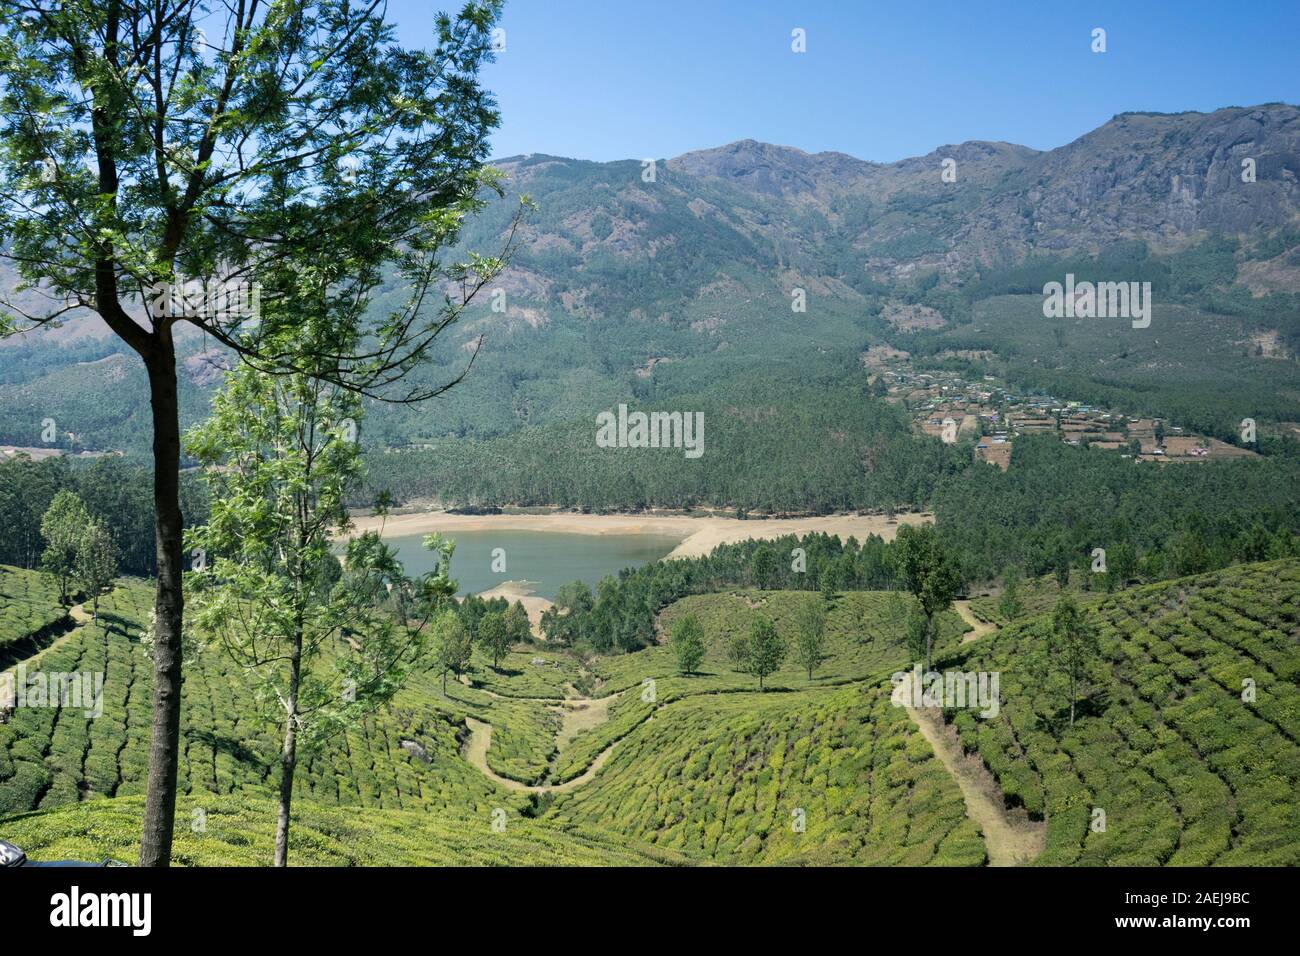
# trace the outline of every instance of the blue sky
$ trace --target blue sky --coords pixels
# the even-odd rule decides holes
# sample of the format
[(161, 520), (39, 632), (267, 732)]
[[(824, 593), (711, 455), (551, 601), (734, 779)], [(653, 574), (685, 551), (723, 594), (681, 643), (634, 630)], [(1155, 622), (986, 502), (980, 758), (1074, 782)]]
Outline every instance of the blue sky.
[[(741, 0), (508, 0), (504, 20), (506, 48), (485, 72), (485, 81), (498, 97), (504, 120), (493, 142), (497, 158), (531, 151), (597, 160), (672, 156), (748, 137), (814, 151), (837, 150), (868, 160), (891, 161), (970, 139), (1004, 140), (1042, 149), (1063, 145), (1125, 110), (1180, 111), (1277, 101), (1300, 103), (1300, 2), (1083, 2), (967, 0), (963, 3)], [(389, 10), (406, 44), (427, 43), (431, 11), (454, 6), (460, 0), (390, 0)], [(791, 53), (791, 30), (806, 30), (807, 53)], [(1106, 29), (1107, 52), (1091, 52), (1092, 29)]]

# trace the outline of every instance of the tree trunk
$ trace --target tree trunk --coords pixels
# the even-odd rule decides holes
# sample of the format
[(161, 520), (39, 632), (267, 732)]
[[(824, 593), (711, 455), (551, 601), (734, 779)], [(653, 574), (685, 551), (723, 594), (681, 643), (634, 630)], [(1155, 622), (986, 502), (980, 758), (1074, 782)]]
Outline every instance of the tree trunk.
[(297, 698), (300, 679), (302, 643), (302, 636), (300, 630), (296, 637), (291, 655), (286, 727), (282, 745), (281, 770), (274, 864), (277, 868), (287, 866), (287, 858), (292, 798), (296, 761)]
[(1075, 675), (1072, 669), (1070, 675), (1070, 725), (1072, 726), (1075, 721)]
[(931, 651), (932, 645), (932, 637), (934, 629), (933, 617), (927, 614), (926, 621), (926, 673), (930, 672), (932, 668), (932, 655)]
[(182, 652), (181, 641), (183, 606), (182, 579), (182, 516), (179, 498), (179, 470), (180, 442), (174, 350), (168, 330), (158, 334), (158, 351), (147, 364), (154, 431), (153, 447), (156, 524), (155, 540), (158, 568), (155, 609), (156, 615), (151, 732), (148, 775), (140, 854), (140, 866), (169, 866), (175, 811), (181, 696)]

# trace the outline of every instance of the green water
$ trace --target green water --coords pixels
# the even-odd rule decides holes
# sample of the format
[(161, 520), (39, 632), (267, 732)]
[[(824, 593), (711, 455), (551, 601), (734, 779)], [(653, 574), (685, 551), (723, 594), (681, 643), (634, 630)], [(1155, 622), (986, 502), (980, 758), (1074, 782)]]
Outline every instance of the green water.
[[(639, 566), (666, 556), (680, 541), (678, 537), (645, 534), (595, 535), (541, 531), (464, 531), (448, 536), (456, 542), (451, 575), (458, 583), (461, 595), (490, 589), (506, 581), (528, 581), (535, 595), (553, 599), (560, 585), (580, 579), (593, 588), (604, 575), (616, 575), (621, 568)], [(423, 534), (390, 538), (387, 542), (396, 548), (408, 574), (422, 573), (432, 568), (431, 554), (422, 548)], [(504, 549), (505, 571), (493, 572), (493, 549)]]

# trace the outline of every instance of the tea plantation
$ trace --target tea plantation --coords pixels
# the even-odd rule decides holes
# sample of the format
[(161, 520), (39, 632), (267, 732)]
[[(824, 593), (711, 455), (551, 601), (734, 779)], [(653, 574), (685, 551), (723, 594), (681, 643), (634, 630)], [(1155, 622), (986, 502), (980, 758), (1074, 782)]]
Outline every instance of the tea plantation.
[[(735, 590), (687, 597), (665, 609), (657, 625), (664, 634), (686, 613), (700, 620), (706, 649), (697, 673), (681, 675), (667, 643), (630, 654), (583, 659), (548, 644), (516, 648), (495, 669), (479, 650), (464, 681), (417, 674), (390, 707), (303, 758), (297, 779), (291, 862), (306, 865), (482, 863), (983, 865), (990, 857), (956, 782), (903, 708), (890, 704), (890, 674), (908, 666), (903, 631), (911, 599), (887, 592), (842, 592), (826, 600), (826, 654), (811, 678), (790, 656), (766, 682), (766, 693), (728, 662), (727, 644), (763, 613), (792, 644), (797, 609), (809, 592)], [(1300, 561), (1290, 559), (1085, 598), (1101, 644), (1082, 683), (1073, 727), (1062, 676), (1041, 666), (1047, 617), (1036, 603), (1012, 624), (963, 645), (968, 627), (954, 612), (940, 616), (935, 668), (1001, 673), (1001, 712), (987, 721), (966, 710), (946, 712), (965, 751), (979, 756), (1010, 806), (1046, 823), (1046, 846), (1036, 863), (1075, 865), (1295, 864), (1300, 861)], [(40, 651), (41, 670), (104, 672), (103, 715), (89, 720), (80, 707), (18, 707), (0, 727), (0, 834), (40, 858), (133, 858), (146, 771), (151, 670), (141, 639), (153, 597), (148, 583), (124, 581), (102, 602), (99, 623), (75, 626), (45, 576), (0, 568), (0, 645)], [(177, 861), (189, 864), (268, 864), (272, 853), (277, 742), (238, 669), (214, 646), (186, 660)], [(490, 747), (473, 762), (469, 718), (491, 726)], [(1031, 581), (1026, 593), (1055, 588)]]
[(1048, 822), (1048, 843), (1039, 863), (1061, 865), (1296, 865), (1300, 857), (1300, 562), (1291, 560), (1246, 566), (1123, 592), (1099, 605), (1097, 616), (1101, 652), (1089, 679), (1094, 688), (1073, 727), (1068, 725), (1068, 704), (1060, 680), (1044, 680), (1033, 666), (1042, 640), (1040, 621), (1015, 625), (945, 662), (966, 670), (1001, 670), (1003, 708), (996, 720), (976, 720), (967, 712), (951, 713), (966, 749), (977, 753), (998, 778), (1008, 799)]

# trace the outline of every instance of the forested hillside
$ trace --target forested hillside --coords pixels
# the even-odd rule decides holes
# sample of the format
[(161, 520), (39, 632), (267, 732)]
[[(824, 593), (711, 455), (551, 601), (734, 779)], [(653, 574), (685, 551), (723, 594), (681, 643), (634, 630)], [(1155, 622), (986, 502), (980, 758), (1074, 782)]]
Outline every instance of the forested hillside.
[[(535, 200), (508, 270), (448, 333), (448, 346), (414, 373), (414, 384), (442, 382), (464, 369), (482, 336), (471, 374), (438, 401), (412, 406), (371, 404), (360, 434), (371, 465), (371, 490), (460, 505), (542, 504), (595, 509), (709, 506), (783, 512), (924, 506), (955, 463), (930, 440), (910, 437), (903, 420), (869, 389), (858, 359), (866, 348), (887, 343), (910, 352), (918, 366), (958, 362), (974, 374), (995, 373), (1025, 388), (1171, 419), (1188, 428), (1238, 443), (1243, 418), (1259, 420), (1265, 449), (1275, 451), (1282, 423), (1300, 421), (1299, 188), (1294, 162), (1300, 135), (1300, 111), (1274, 104), (1202, 114), (1124, 114), (1069, 145), (1045, 153), (999, 143), (967, 143), (888, 165), (746, 141), (666, 160), (599, 163), (535, 155), (500, 160), (508, 194), (468, 225), (462, 248), (497, 251), (520, 192)], [(0, 443), (140, 453), (148, 446), (137, 361), (109, 339), (94, 338), (89, 320), (72, 317), (64, 329), (8, 338), (0, 349)], [(618, 407), (705, 413), (705, 456), (697, 461), (669, 452), (638, 456), (633, 470), (618, 451), (594, 447), (595, 416)], [(1044, 321), (1040, 310), (1043, 285), (1070, 273), (1080, 278), (1151, 282), (1156, 311), (1149, 329), (1101, 320)], [(183, 336), (182, 419), (197, 421), (224, 360), (208, 342)], [(1255, 183), (1234, 175), (1246, 155), (1258, 163)], [(379, 292), (374, 309), (393, 304), (398, 288)], [(944, 159), (956, 162), (955, 182), (939, 178)]]

